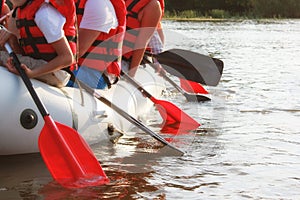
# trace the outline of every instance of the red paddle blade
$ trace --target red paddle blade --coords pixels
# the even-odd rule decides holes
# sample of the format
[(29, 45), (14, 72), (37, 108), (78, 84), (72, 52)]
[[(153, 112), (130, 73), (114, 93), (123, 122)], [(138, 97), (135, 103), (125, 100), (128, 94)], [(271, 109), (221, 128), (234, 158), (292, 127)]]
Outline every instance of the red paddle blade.
[[(181, 124), (179, 123), (169, 124), (166, 123), (162, 125), (160, 132), (162, 133), (174, 135), (180, 135), (189, 134), (193, 131), (199, 127), (193, 126), (191, 126), (187, 124)], [(171, 139), (167, 140), (169, 138), (165, 138), (169, 143)]]
[(187, 129), (191, 130), (194, 130), (200, 126), (200, 124), (187, 114), (175, 105), (167, 101), (162, 100), (158, 100), (152, 97), (151, 99), (155, 104), (158, 110), (164, 121), (163, 125), (179, 124), (181, 126), (190, 127)]
[(109, 182), (109, 180), (105, 174), (93, 153), (85, 141), (74, 129), (54, 121), (50, 116), (44, 116), (45, 124), (39, 136), (39, 149), (45, 163), (53, 177), (58, 183), (67, 188), (76, 188), (99, 185), (104, 184)]
[(180, 78), (180, 84), (181, 88), (187, 92), (192, 93), (208, 94), (208, 91), (200, 84), (199, 83)]

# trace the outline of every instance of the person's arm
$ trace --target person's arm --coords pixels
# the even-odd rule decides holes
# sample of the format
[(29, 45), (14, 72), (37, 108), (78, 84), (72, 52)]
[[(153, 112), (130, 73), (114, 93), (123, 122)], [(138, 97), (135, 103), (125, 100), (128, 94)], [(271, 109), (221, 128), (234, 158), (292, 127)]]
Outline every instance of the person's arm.
[(92, 45), (93, 43), (102, 32), (107, 33), (113, 28), (117, 27), (117, 18), (113, 7), (110, 1), (88, 0), (85, 5), (85, 11), (82, 18), (81, 22), (79, 26), (78, 36), (79, 46), (79, 57), (83, 56)]
[(139, 34), (136, 39), (134, 50), (132, 56), (132, 60), (129, 67), (129, 72), (128, 74), (133, 77), (134, 77), (138, 67), (139, 66), (141, 62), (146, 48), (148, 43), (158, 24), (161, 17), (162, 12), (158, 1), (157, 0), (153, 0), (150, 2), (144, 7), (142, 11), (139, 15), (139, 19), (141, 24), (141, 28)]
[(1, 16), (1, 18), (4, 17), (4, 18), (0, 23), (4, 25), (5, 26), (6, 26), (8, 18), (9, 18), (10, 13), (10, 9), (6, 3), (4, 3), (2, 9), (2, 13), (0, 10), (1, 14), (0, 18)]
[(40, 8), (35, 15), (35, 21), (37, 25), (43, 33), (48, 43), (52, 45), (57, 55), (56, 57), (51, 60), (47, 63), (40, 67), (33, 69), (29, 75), (32, 78), (40, 76), (48, 73), (53, 72), (71, 65), (75, 62), (73, 53), (68, 42), (64, 33), (63, 27), (66, 22), (66, 18), (57, 10), (50, 4), (44, 3)]
[[(51, 44), (56, 51), (57, 52), (57, 56), (55, 58), (48, 62), (43, 65), (43, 66), (35, 68), (31, 70), (26, 65), (22, 64), (22, 68), (24, 69), (26, 73), (29, 78), (33, 78), (46, 74), (56, 71), (72, 64), (74, 61), (73, 55), (68, 43), (68, 42), (65, 37), (64, 37), (59, 40), (55, 42), (51, 43)], [(13, 73), (18, 74), (17, 70), (14, 67), (13, 61), (14, 60), (10, 59), (7, 64), (7, 67), (9, 71)]]
[(97, 38), (101, 32), (95, 30), (87, 29), (80, 28), (78, 32), (79, 50), (79, 57), (82, 57), (87, 51), (91, 46), (93, 43)]
[[(22, 54), (23, 52), (19, 44), (18, 37), (18, 31), (16, 25), (16, 19), (11, 16), (8, 16), (6, 19), (6, 23), (5, 28), (8, 30), (2, 29), (0, 31), (0, 45), (3, 46), (4, 46), (5, 43), (8, 42), (15, 53), (17, 53)], [(7, 9), (9, 9), (8, 6)], [(10, 11), (8, 10), (7, 10), (8, 12)]]
[(15, 18), (10, 17), (8, 20), (8, 22), (7, 26), (8, 30), (13, 34), (10, 36), (8, 41), (15, 53), (22, 54), (24, 53), (22, 48), (19, 43), (18, 37), (18, 33), (16, 25), (16, 21)]
[(158, 27), (157, 26), (157, 31), (159, 35), (163, 45), (165, 43), (165, 39), (162, 25), (162, 24), (160, 20)]
[(40, 67), (33, 69), (31, 74), (31, 78), (37, 77), (48, 73), (53, 72), (66, 67), (69, 66), (75, 62), (72, 50), (71, 50), (68, 42), (65, 36), (59, 40), (55, 42), (51, 43), (52, 46), (55, 50), (57, 54), (57, 56), (53, 59), (47, 63)]
[[(55, 8), (48, 4), (44, 4), (39, 10), (36, 14), (35, 21), (42, 32), (43, 32), (46, 39), (52, 46), (55, 50), (57, 54), (55, 58), (44, 64), (40, 67), (35, 68), (31, 70), (27, 66), (23, 65), (22, 66), (29, 78), (33, 78), (52, 72), (56, 71), (65, 67), (69, 66), (75, 62), (74, 58), (73, 53), (67, 40), (64, 34), (63, 28), (64, 22), (65, 24), (65, 19)], [(14, 73), (18, 73), (13, 66), (12, 59), (7, 64), (8, 70)], [(46, 15), (47, 17), (43, 16)]]

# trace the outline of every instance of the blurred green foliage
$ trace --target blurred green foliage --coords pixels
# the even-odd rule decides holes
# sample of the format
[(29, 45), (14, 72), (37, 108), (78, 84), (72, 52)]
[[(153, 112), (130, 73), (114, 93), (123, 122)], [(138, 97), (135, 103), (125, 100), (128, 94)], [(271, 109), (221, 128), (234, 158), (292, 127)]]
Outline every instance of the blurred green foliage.
[(172, 14), (177, 14), (183, 11), (187, 11), (196, 13), (200, 16), (205, 16), (218, 17), (222, 18), (230, 16), (248, 16), (252, 17), (273, 18), (300, 18), (300, 0), (184, 0), (165, 0), (166, 8), (167, 13)]

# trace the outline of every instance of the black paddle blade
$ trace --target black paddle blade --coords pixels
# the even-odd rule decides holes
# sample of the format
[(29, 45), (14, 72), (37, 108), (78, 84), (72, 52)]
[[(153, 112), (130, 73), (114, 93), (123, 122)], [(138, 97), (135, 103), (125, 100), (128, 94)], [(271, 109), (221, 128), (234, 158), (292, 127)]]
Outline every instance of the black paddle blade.
[(175, 76), (200, 83), (206, 85), (212, 86), (216, 86), (219, 82), (222, 75), (224, 64), (221, 60), (214, 58), (194, 52), (186, 50), (178, 49), (172, 49), (163, 52), (155, 56), (166, 71)]
[(183, 93), (183, 94), (187, 100), (187, 101), (192, 102), (202, 102), (208, 101), (212, 100), (208, 97), (204, 95), (198, 94)]

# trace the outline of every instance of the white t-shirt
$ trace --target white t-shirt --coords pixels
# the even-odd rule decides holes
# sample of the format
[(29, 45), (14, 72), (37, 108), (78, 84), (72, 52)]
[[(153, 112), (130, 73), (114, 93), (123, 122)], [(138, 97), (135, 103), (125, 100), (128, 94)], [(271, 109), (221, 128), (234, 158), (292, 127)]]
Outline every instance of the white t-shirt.
[(84, 13), (79, 28), (89, 29), (90, 30), (94, 30), (107, 33), (111, 30), (109, 29), (115, 28), (118, 26), (118, 22), (114, 8), (110, 0), (87, 0), (86, 4), (85, 5)]
[(34, 21), (43, 33), (48, 43), (52, 43), (57, 41), (63, 37), (64, 36), (64, 32), (63, 27), (66, 21), (66, 18), (57, 10), (51, 5), (48, 3), (43, 3), (43, 4), (36, 13)]

